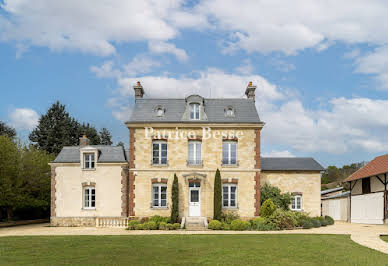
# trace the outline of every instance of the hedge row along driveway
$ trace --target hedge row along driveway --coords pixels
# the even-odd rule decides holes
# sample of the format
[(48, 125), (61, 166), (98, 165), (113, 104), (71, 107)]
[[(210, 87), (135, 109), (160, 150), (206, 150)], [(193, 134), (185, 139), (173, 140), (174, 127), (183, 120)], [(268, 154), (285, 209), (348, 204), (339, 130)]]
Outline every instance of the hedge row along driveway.
[(311, 265), (388, 265), (388, 255), (359, 245), (350, 240), (348, 235), (284, 235), (276, 234), (274, 235), (167, 235), (113, 236), (42, 236), (4, 237), (0, 238), (0, 264), (137, 264), (257, 264), (296, 265), (300, 264)]

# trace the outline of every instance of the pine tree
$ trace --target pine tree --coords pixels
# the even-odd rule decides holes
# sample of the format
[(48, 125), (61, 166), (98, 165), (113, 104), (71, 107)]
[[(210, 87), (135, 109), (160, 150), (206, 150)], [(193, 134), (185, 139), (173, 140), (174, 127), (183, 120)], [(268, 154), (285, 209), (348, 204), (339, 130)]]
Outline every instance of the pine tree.
[(16, 135), (16, 133), (15, 129), (10, 127), (4, 123), (5, 122), (0, 121), (0, 136), (5, 135), (9, 137), (10, 139), (14, 139)]
[(39, 120), (37, 127), (33, 130), (29, 136), (29, 138), (35, 147), (39, 149), (47, 151), (49, 153), (58, 154), (64, 146), (70, 146), (78, 144), (78, 140), (80, 136), (80, 126), (78, 122), (73, 118), (69, 114), (65, 109), (65, 105), (60, 104), (57, 100), (49, 109), (46, 114), (42, 115)]
[(100, 134), (101, 144), (104, 145), (112, 145), (111, 136), (111, 135), (107, 128), (102, 128), (100, 131), (99, 136)]
[(179, 192), (178, 179), (175, 173), (172, 187), (172, 200), (171, 219), (171, 223), (177, 223), (179, 219)]
[(214, 186), (214, 217), (212, 217), (216, 220), (221, 220), (222, 212), (222, 194), (221, 177), (219, 169), (218, 168), (215, 175)]

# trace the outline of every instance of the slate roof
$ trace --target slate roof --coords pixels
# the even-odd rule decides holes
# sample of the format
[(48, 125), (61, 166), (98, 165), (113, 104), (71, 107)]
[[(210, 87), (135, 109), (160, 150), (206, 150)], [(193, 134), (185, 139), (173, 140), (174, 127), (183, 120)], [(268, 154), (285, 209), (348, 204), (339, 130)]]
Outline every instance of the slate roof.
[[(97, 162), (104, 163), (126, 162), (128, 158), (125, 151), (124, 151), (123, 147), (119, 146), (97, 145), (89, 145), (88, 147), (96, 148), (99, 152)], [(80, 146), (65, 146), (58, 155), (53, 162), (56, 163), (80, 163)]]
[(312, 158), (306, 158), (298, 157), (300, 158), (290, 157), (283, 157), (285, 158), (277, 157), (261, 157), (261, 169), (264, 171), (324, 171), (325, 169), (316, 161)]
[[(164, 123), (182, 122), (189, 123), (262, 123), (257, 112), (254, 100), (244, 98), (232, 99), (228, 98), (220, 99), (204, 99), (204, 109), (208, 119), (207, 121), (201, 120), (192, 121), (182, 120), (182, 118), (186, 108), (186, 103), (185, 99), (164, 99), (142, 98), (137, 99), (132, 113), (127, 123), (147, 123), (151, 122)], [(233, 106), (236, 115), (233, 117), (225, 117), (225, 109), (229, 106)], [(157, 106), (165, 107), (165, 115), (159, 118), (154, 111)]]
[(330, 193), (339, 191), (343, 190), (343, 187), (335, 187), (337, 188), (326, 189), (328, 190), (323, 190), (321, 191), (321, 195), (325, 195)]
[(345, 180), (345, 182), (351, 181), (368, 177), (375, 176), (381, 174), (388, 173), (388, 154), (380, 156), (379, 156), (374, 159), (363, 167), (354, 173)]

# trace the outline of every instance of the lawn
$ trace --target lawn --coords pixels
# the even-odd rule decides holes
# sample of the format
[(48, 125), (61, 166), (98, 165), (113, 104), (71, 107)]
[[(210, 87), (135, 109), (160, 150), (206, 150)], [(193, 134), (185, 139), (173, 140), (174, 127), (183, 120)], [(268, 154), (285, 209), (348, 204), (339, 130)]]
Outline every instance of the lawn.
[(0, 264), (137, 264), (258, 264), (293, 265), (298, 264), (313, 265), (388, 265), (388, 255), (361, 246), (351, 241), (349, 236), (341, 235), (154, 235), (150, 236), (50, 236), (0, 237)]

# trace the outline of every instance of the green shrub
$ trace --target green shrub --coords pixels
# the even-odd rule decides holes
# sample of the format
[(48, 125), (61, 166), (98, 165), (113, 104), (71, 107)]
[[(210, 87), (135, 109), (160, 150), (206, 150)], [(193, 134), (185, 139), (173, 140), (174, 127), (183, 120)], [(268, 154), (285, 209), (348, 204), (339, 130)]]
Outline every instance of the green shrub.
[(290, 193), (281, 193), (280, 189), (267, 183), (265, 183), (261, 188), (261, 202), (262, 206), (267, 199), (271, 199), (277, 208), (280, 208), (284, 210), (289, 210), (289, 206), (291, 203), (291, 198), (292, 198)]
[(137, 224), (135, 227), (136, 230), (144, 230), (144, 224)]
[(318, 219), (320, 222), (322, 227), (323, 226), (327, 226), (328, 224), (328, 223), (324, 217), (318, 217), (315, 219)]
[(321, 227), (321, 223), (320, 223), (319, 219), (314, 218), (312, 219), (311, 220), (312, 224), (314, 228), (318, 228)]
[(230, 224), (229, 224), (226, 222), (222, 222), (222, 228), (220, 229), (225, 230), (231, 230), (231, 228)]
[(170, 219), (172, 223), (177, 223), (179, 219), (179, 190), (178, 179), (176, 174), (174, 174), (174, 178), (172, 188), (172, 195), (171, 193), (172, 201), (171, 214)]
[(267, 223), (267, 219), (263, 217), (257, 217), (255, 218), (250, 221), (251, 223), (252, 229), (256, 230), (256, 228), (258, 225), (265, 224)]
[(128, 229), (130, 230), (134, 230), (136, 229), (136, 225), (141, 223), (140, 222), (139, 220), (132, 220), (128, 222)]
[(277, 226), (274, 224), (268, 221), (269, 220), (263, 217), (256, 217), (258, 218), (254, 218), (251, 222), (252, 226), (252, 230), (264, 231), (268, 231), (279, 230)]
[(172, 224), (167, 224), (167, 230), (175, 230), (174, 227), (174, 225)]
[(182, 226), (178, 223), (174, 223), (173, 226), (174, 230), (176, 230), (180, 229), (180, 226)]
[(140, 219), (140, 223), (142, 223), (142, 224), (149, 221), (149, 217), (143, 217)]
[(294, 213), (290, 211), (285, 211), (281, 209), (278, 209), (274, 211), (274, 213), (269, 217), (268, 218), (269, 222), (270, 222), (277, 226), (280, 230), (287, 229), (292, 229), (296, 227), (298, 223), (297, 219), (295, 217)]
[(219, 170), (218, 168), (215, 175), (214, 186), (214, 202), (213, 200), (214, 208), (214, 213), (213, 218), (216, 220), (221, 220), (222, 210), (222, 192), (221, 175)]
[(153, 216), (148, 220), (151, 222), (155, 222), (157, 225), (158, 227), (161, 222), (169, 223), (170, 221), (170, 217), (164, 217), (157, 215)]
[(144, 228), (144, 230), (157, 230), (158, 228), (158, 226), (156, 222), (152, 221), (147, 221), (149, 222), (146, 222), (143, 224)]
[(220, 221), (216, 220), (212, 220), (208, 225), (208, 228), (212, 230), (221, 230), (222, 228), (222, 223)]
[(270, 198), (266, 200), (261, 207), (260, 211), (261, 211), (260, 213), (262, 217), (267, 217), (271, 216), (276, 209), (276, 207), (271, 199)]
[(307, 219), (302, 222), (302, 227), (305, 229), (311, 229), (313, 227), (313, 223), (312, 223), (311, 219)]
[(334, 223), (334, 219), (333, 218), (329, 216), (326, 216), (324, 217), (327, 222), (328, 225), (333, 225)]
[(159, 230), (167, 230), (167, 223), (165, 222), (160, 222), (159, 225), (158, 229), (159, 227)]
[(303, 227), (304, 221), (311, 219), (308, 215), (308, 214), (304, 212), (293, 211), (291, 212), (294, 217), (295, 218), (297, 222), (296, 226), (299, 227)]
[(240, 218), (237, 212), (233, 211), (225, 211), (222, 213), (221, 220), (223, 222), (225, 222), (229, 224), (234, 220), (236, 220)]
[(250, 229), (250, 225), (251, 226), (249, 222), (240, 220), (236, 220), (232, 221), (230, 226), (231, 228), (231, 230), (240, 231), (242, 231)]

